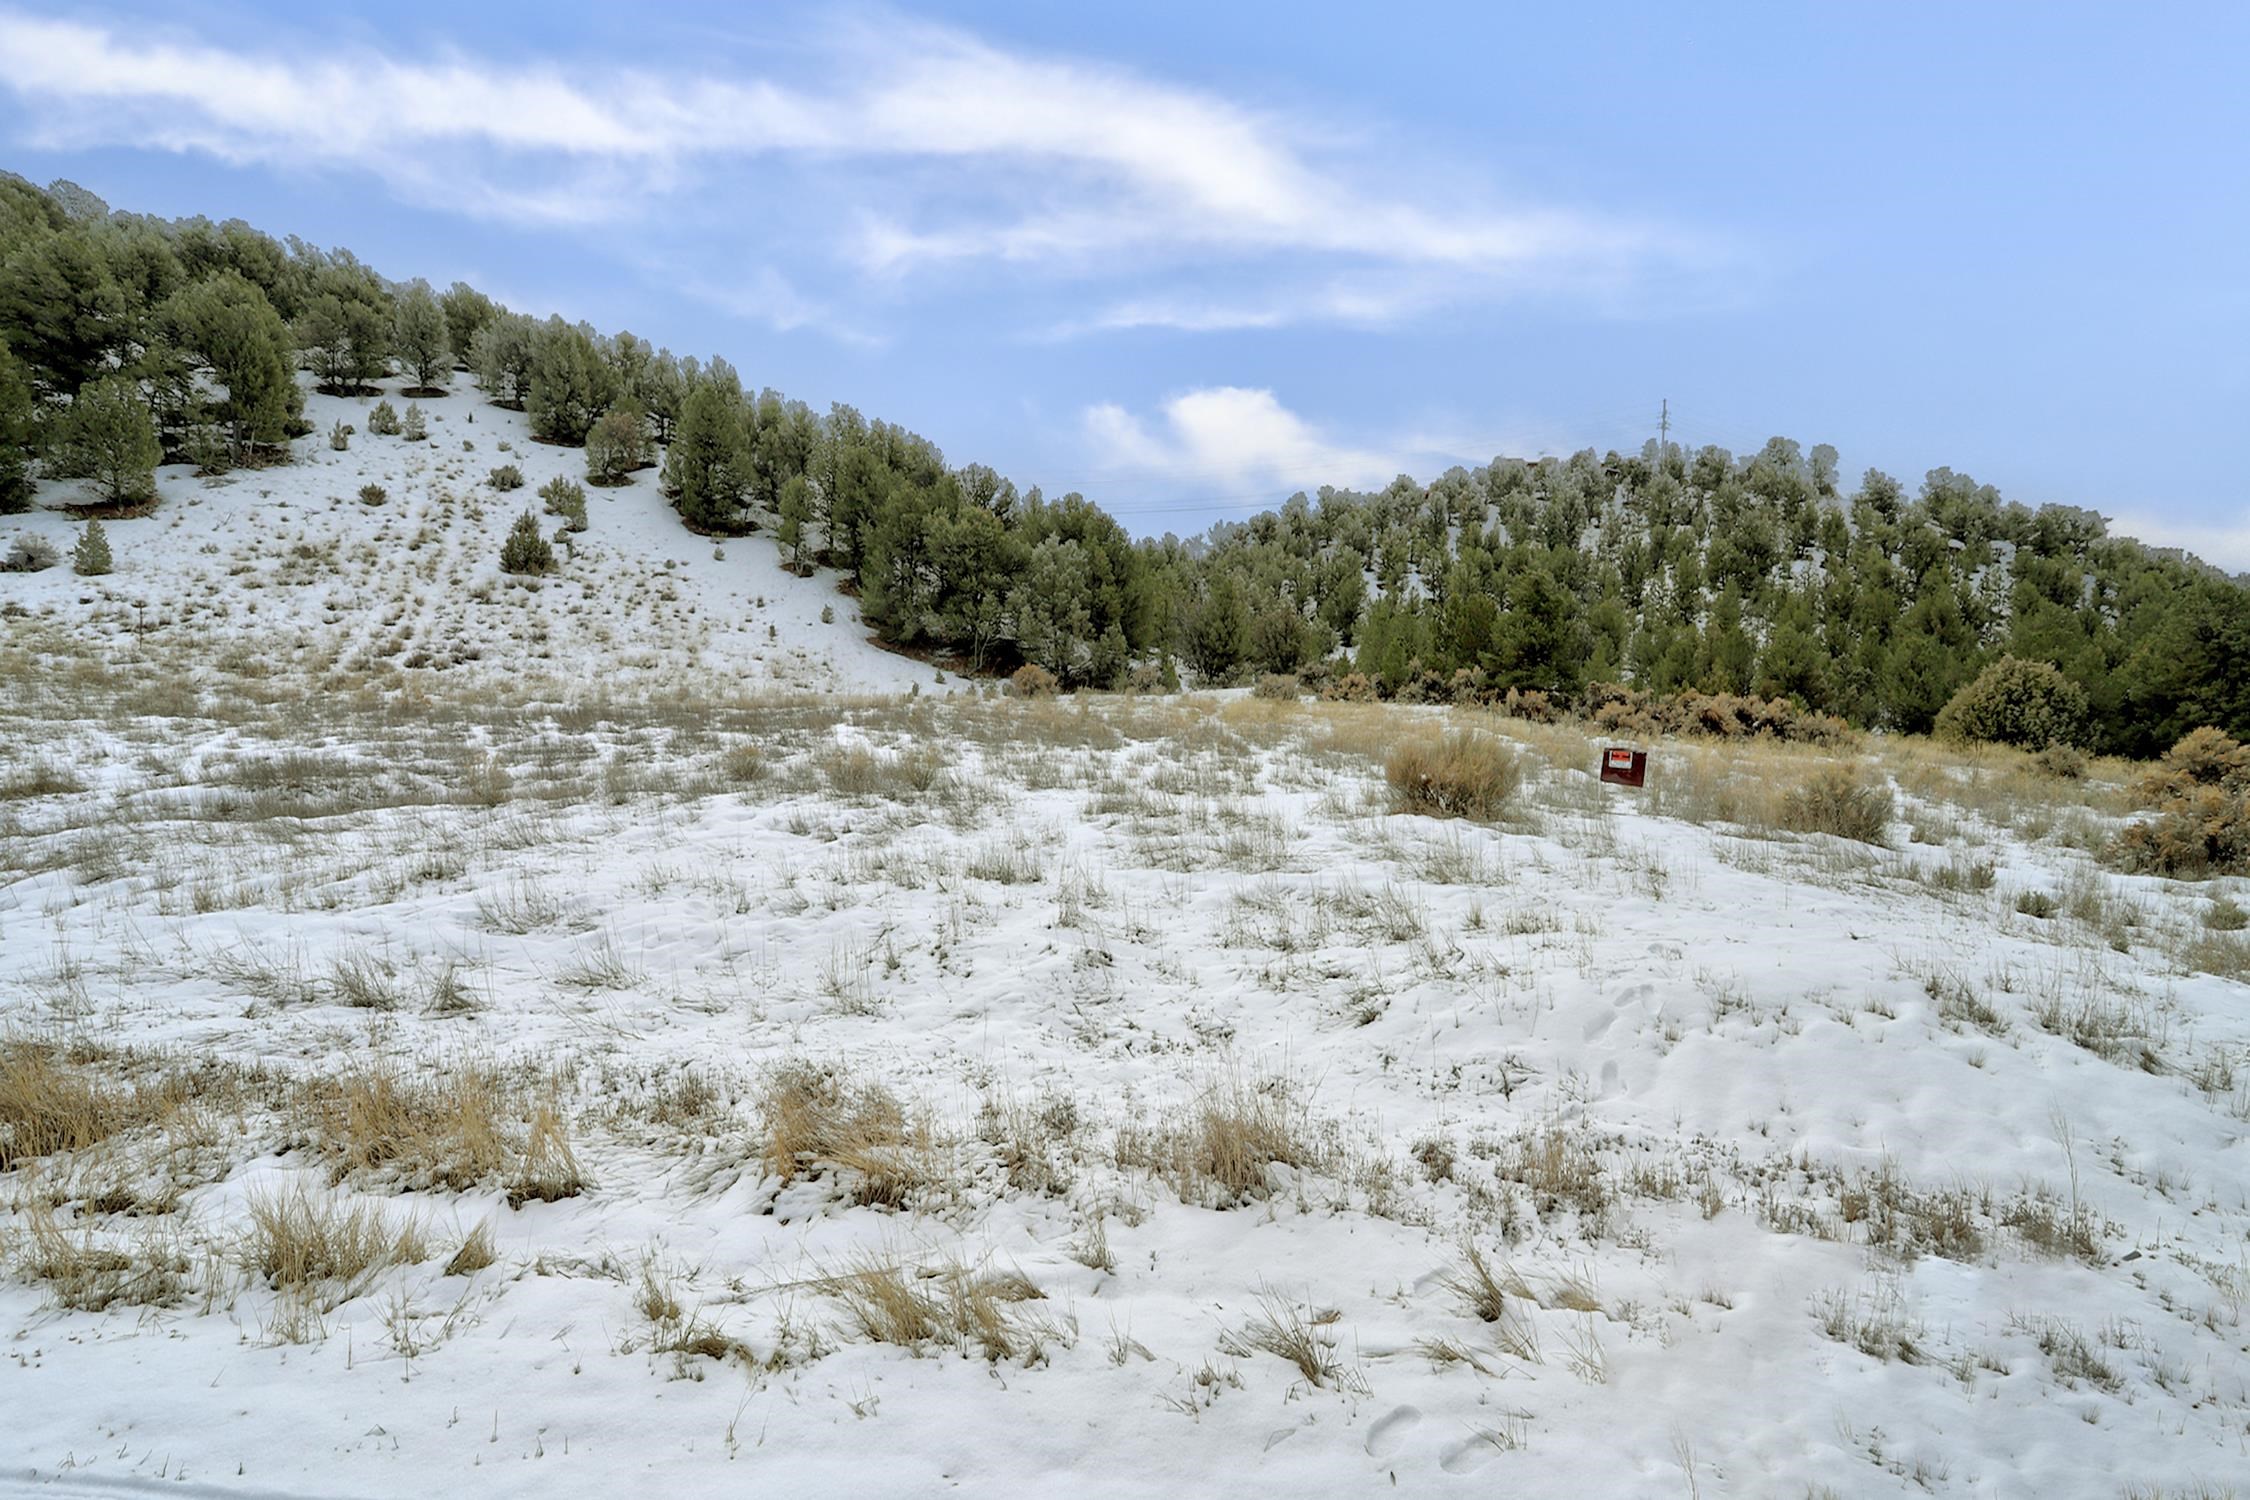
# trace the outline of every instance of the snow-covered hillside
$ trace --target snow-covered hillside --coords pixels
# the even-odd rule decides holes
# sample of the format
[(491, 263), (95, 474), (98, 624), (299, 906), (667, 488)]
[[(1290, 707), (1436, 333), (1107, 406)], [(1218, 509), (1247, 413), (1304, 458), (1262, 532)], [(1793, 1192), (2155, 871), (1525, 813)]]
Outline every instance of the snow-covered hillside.
[[(786, 576), (764, 536), (714, 545), (680, 530), (650, 482), (588, 495), (593, 524), (558, 577), (530, 589), (497, 576), (499, 538), (540, 482), (578, 457), (527, 442), (519, 419), (459, 396), (435, 403), (427, 445), (367, 436), (362, 403), (312, 402), (363, 427), (350, 450), (206, 485), (168, 470), (155, 515), (113, 524), (114, 576), (0, 575), (0, 1068), (0, 1491), (294, 1495), (632, 1493), (652, 1485), (818, 1494), (2174, 1495), (2225, 1493), (2250, 1464), (2250, 956), (2243, 884), (2119, 876), (2095, 857), (2122, 812), (2114, 765), (2063, 783), (2010, 752), (1659, 745), (1645, 792), (1599, 786), (1581, 733), (1456, 711), (1202, 698), (996, 699), (870, 646), (829, 582)], [(1514, 742), (1527, 778), (1497, 823), (1446, 822), (1393, 809), (1385, 756), (1447, 723)], [(1760, 810), (1837, 757), (1868, 761), (1899, 797), (1882, 846), (1785, 831)], [(503, 497), (482, 481), (511, 460), (528, 484)]]
[[(160, 505), (147, 517), (107, 522), (117, 570), (106, 578), (75, 578), (66, 565), (77, 524), (56, 510), (0, 519), (0, 555), (22, 534), (46, 538), (66, 564), (39, 574), (0, 575), (0, 601), (66, 622), (73, 635), (112, 639), (135, 633), (238, 645), (269, 660), (356, 673), (430, 669), (616, 683), (682, 671), (722, 676), (746, 689), (891, 692), (943, 686), (935, 671), (875, 646), (829, 572), (801, 579), (785, 569), (768, 534), (717, 543), (684, 530), (646, 469), (625, 487), (587, 490), (590, 529), (576, 537), (559, 574), (530, 586), (500, 573), (500, 542), (523, 509), (540, 510), (536, 489), (555, 475), (584, 478), (583, 453), (533, 441), (524, 415), (485, 403), (468, 375), (451, 395), (421, 399), (430, 437), (419, 443), (366, 430), (377, 399), (406, 408), (395, 377), (380, 398), (306, 397), (315, 434), (294, 442), (294, 463), (199, 480), (185, 465), (159, 469)], [(84, 500), (84, 485), (58, 480), (40, 486), (43, 507)], [(525, 486), (503, 493), (486, 482), (496, 466), (518, 467)], [(347, 451), (332, 450), (327, 434), (336, 421), (358, 428)], [(368, 484), (387, 492), (378, 506), (358, 498)]]

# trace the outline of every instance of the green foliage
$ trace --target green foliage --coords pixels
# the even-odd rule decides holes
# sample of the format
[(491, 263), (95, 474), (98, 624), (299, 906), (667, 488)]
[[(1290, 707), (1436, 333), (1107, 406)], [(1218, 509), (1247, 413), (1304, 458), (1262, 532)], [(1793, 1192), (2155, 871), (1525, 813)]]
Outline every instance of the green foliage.
[(16, 360), (4, 342), (0, 342), (0, 515), (22, 513), (30, 508), (34, 494), (30, 476), (31, 446), (34, 434), (32, 393), (22, 365)]
[(391, 319), (377, 289), (348, 285), (342, 290), (327, 290), (312, 298), (298, 320), (296, 336), (322, 389), (333, 394), (359, 394), (388, 371)]
[(742, 505), (747, 492), (747, 464), (735, 399), (718, 381), (702, 381), (686, 398), (679, 424), (662, 471), (661, 484), (685, 523), (705, 533), (727, 533), (740, 526)]
[(520, 469), (515, 464), (503, 464), (490, 470), (487, 477), (487, 482), (495, 491), (506, 492), (521, 488), (525, 481)]
[(399, 434), (405, 442), (417, 442), (426, 440), (428, 433), (425, 415), (418, 404), (410, 402), (399, 424)]
[(449, 381), (454, 359), (448, 317), (428, 283), (416, 280), (397, 297), (392, 328), (392, 345), (414, 388), (430, 392)]
[(810, 572), (807, 556), (809, 541), (808, 528), (813, 516), (811, 484), (802, 474), (791, 477), (783, 486), (778, 509), (777, 542), (787, 554), (787, 565), (792, 571), (802, 575)]
[(370, 482), (362, 485), (358, 492), (358, 497), (363, 504), (371, 507), (383, 505), (388, 498), (386, 488), (379, 484)]
[(501, 567), (504, 572), (515, 575), (543, 575), (553, 571), (555, 562), (552, 546), (542, 534), (537, 516), (527, 509), (518, 516), (504, 542), (501, 554)]
[(109, 376), (82, 388), (63, 422), (62, 443), (71, 472), (92, 480), (101, 499), (112, 502), (134, 502), (154, 497), (154, 468), (162, 460), (162, 451), (149, 409), (132, 382), (120, 376)]
[(73, 571), (80, 576), (101, 576), (113, 571), (113, 559), (106, 532), (99, 519), (90, 519), (72, 552)]
[(446, 344), (455, 359), (474, 367), (474, 352), (478, 337), (502, 310), (488, 297), (462, 282), (457, 281), (438, 299), (446, 324)]
[(2086, 735), (2088, 706), (2085, 692), (2051, 664), (2004, 655), (1993, 662), (1950, 700), (1936, 720), (1935, 730), (1941, 737), (1963, 743), (1988, 742), (2039, 750), (2051, 745), (2076, 746)]
[(401, 420), (395, 408), (386, 398), (378, 401), (370, 411), (367, 424), (369, 432), (374, 435), (391, 436), (398, 435), (401, 429)]
[(618, 396), (618, 379), (586, 329), (563, 323), (559, 316), (540, 326), (533, 336), (523, 399), (534, 437), (568, 446), (582, 445), (600, 415)]
[(565, 532), (580, 533), (588, 528), (585, 491), (577, 482), (557, 475), (538, 490), (546, 514), (563, 517)]
[(649, 442), (644, 413), (638, 401), (628, 395), (609, 408), (593, 425), (585, 439), (587, 482), (612, 487), (626, 483), (632, 472), (647, 465)]
[(251, 449), (270, 449), (285, 441), (303, 403), (295, 379), (296, 354), (289, 329), (262, 289), (234, 271), (226, 271), (178, 290), (161, 305), (159, 323), (168, 339), (190, 364), (207, 367), (221, 394), (208, 403), (208, 418), (223, 428), (235, 457)]

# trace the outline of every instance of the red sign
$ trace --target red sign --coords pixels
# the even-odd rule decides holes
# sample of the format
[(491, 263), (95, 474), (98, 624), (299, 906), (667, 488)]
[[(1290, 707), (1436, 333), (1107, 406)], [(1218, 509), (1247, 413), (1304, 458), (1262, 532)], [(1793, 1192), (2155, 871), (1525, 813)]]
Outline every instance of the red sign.
[(1642, 787), (1645, 783), (1647, 754), (1645, 750), (1626, 747), (1608, 747), (1603, 752), (1600, 769), (1600, 781), (1634, 787)]

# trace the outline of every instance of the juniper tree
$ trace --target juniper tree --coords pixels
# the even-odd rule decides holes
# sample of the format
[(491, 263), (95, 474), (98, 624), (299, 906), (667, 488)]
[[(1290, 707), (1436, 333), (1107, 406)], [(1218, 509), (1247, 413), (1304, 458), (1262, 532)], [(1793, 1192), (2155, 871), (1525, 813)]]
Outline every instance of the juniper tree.
[(680, 422), (663, 469), (661, 485), (686, 523), (701, 531), (726, 531), (738, 525), (747, 483), (747, 466), (735, 403), (716, 381), (701, 381), (685, 400)]
[(788, 552), (788, 565), (793, 572), (804, 574), (810, 571), (806, 564), (807, 539), (806, 529), (811, 517), (811, 486), (804, 476), (798, 475), (788, 480), (782, 488), (778, 510), (777, 543)]
[(394, 314), (392, 336), (393, 348), (417, 390), (433, 391), (449, 379), (453, 361), (447, 318), (438, 300), (426, 282), (416, 281), (400, 294)]
[(92, 480), (103, 500), (123, 502), (147, 499), (154, 495), (154, 468), (163, 457), (154, 422), (136, 387), (123, 377), (110, 375), (80, 390), (63, 423), (63, 441), (71, 471)]
[(610, 405), (617, 393), (616, 377), (585, 330), (552, 317), (533, 337), (523, 404), (535, 437), (573, 447), (582, 444), (597, 418)]
[(31, 391), (22, 366), (13, 356), (4, 342), (0, 342), (0, 514), (20, 513), (30, 508), (33, 492), (29, 476), (30, 446), (33, 434)]
[(631, 473), (646, 465), (648, 441), (643, 412), (638, 402), (629, 396), (618, 401), (596, 421), (586, 435), (586, 466), (588, 482), (603, 486), (626, 484)]
[(399, 424), (398, 431), (404, 441), (417, 442), (427, 439), (428, 431), (425, 416), (418, 404), (410, 402)]
[(501, 566), (504, 572), (519, 575), (543, 575), (553, 570), (555, 562), (552, 546), (542, 534), (537, 516), (527, 509), (518, 516), (504, 542), (501, 555)]
[(476, 338), (502, 309), (488, 297), (463, 282), (457, 281), (438, 299), (445, 318), (448, 346), (455, 361), (463, 368), (472, 366)]

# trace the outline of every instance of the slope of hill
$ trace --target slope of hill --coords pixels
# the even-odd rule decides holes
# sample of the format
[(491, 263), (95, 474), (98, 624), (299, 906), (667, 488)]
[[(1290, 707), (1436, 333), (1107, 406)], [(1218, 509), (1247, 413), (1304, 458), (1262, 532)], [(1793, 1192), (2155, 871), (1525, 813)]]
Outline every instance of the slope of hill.
[[(2198, 886), (2112, 874), (2088, 855), (2119, 817), (2114, 787), (2036, 778), (2015, 755), (1882, 749), (1899, 800), (1876, 845), (1787, 831), (1786, 796), (1839, 757), (1789, 746), (1660, 747), (1646, 795), (1597, 786), (1579, 733), (1421, 708), (1083, 697), (1077, 703), (793, 696), (524, 710), (462, 670), (427, 675), (411, 706), (259, 674), (247, 631), (199, 659), (182, 633), (108, 647), (24, 622), (47, 664), (16, 679), (0, 777), (0, 1322), (9, 1352), (0, 1475), (105, 1493), (623, 1492), (652, 1481), (901, 1496), (935, 1490), (1316, 1493), (2172, 1494), (2237, 1473), (2249, 1429), (2250, 1027), (2239, 879)], [(1526, 785), (1490, 827), (1393, 811), (1382, 757), (1446, 719), (1517, 741)], [(228, 623), (275, 592), (214, 570)]]
[[(533, 441), (523, 414), (489, 405), (466, 374), (453, 394), (421, 400), (431, 436), (418, 443), (366, 431), (377, 398), (407, 406), (390, 379), (381, 398), (306, 394), (315, 434), (291, 443), (293, 462), (201, 480), (184, 464), (159, 470), (160, 501), (147, 516), (106, 521), (117, 569), (103, 578), (74, 577), (67, 564), (78, 526), (61, 508), (87, 498), (78, 481), (41, 483), (41, 511), (0, 518), (0, 554), (19, 536), (43, 537), (63, 555), (64, 566), (33, 574), (0, 574), (0, 599), (87, 640), (177, 641), (353, 678), (412, 668), (591, 686), (688, 675), (733, 690), (900, 692), (958, 681), (874, 644), (830, 571), (802, 579), (783, 567), (769, 539), (753, 535), (718, 544), (684, 531), (647, 469), (619, 488), (587, 490), (590, 528), (575, 538), (557, 574), (531, 584), (506, 577), (498, 567), (503, 536), (551, 476), (584, 477), (582, 453)], [(500, 492), (488, 478), (502, 464), (520, 469), (523, 487)], [(332, 450), (326, 435), (337, 421), (359, 428), (347, 451)], [(387, 492), (377, 506), (359, 499), (368, 484)]]

